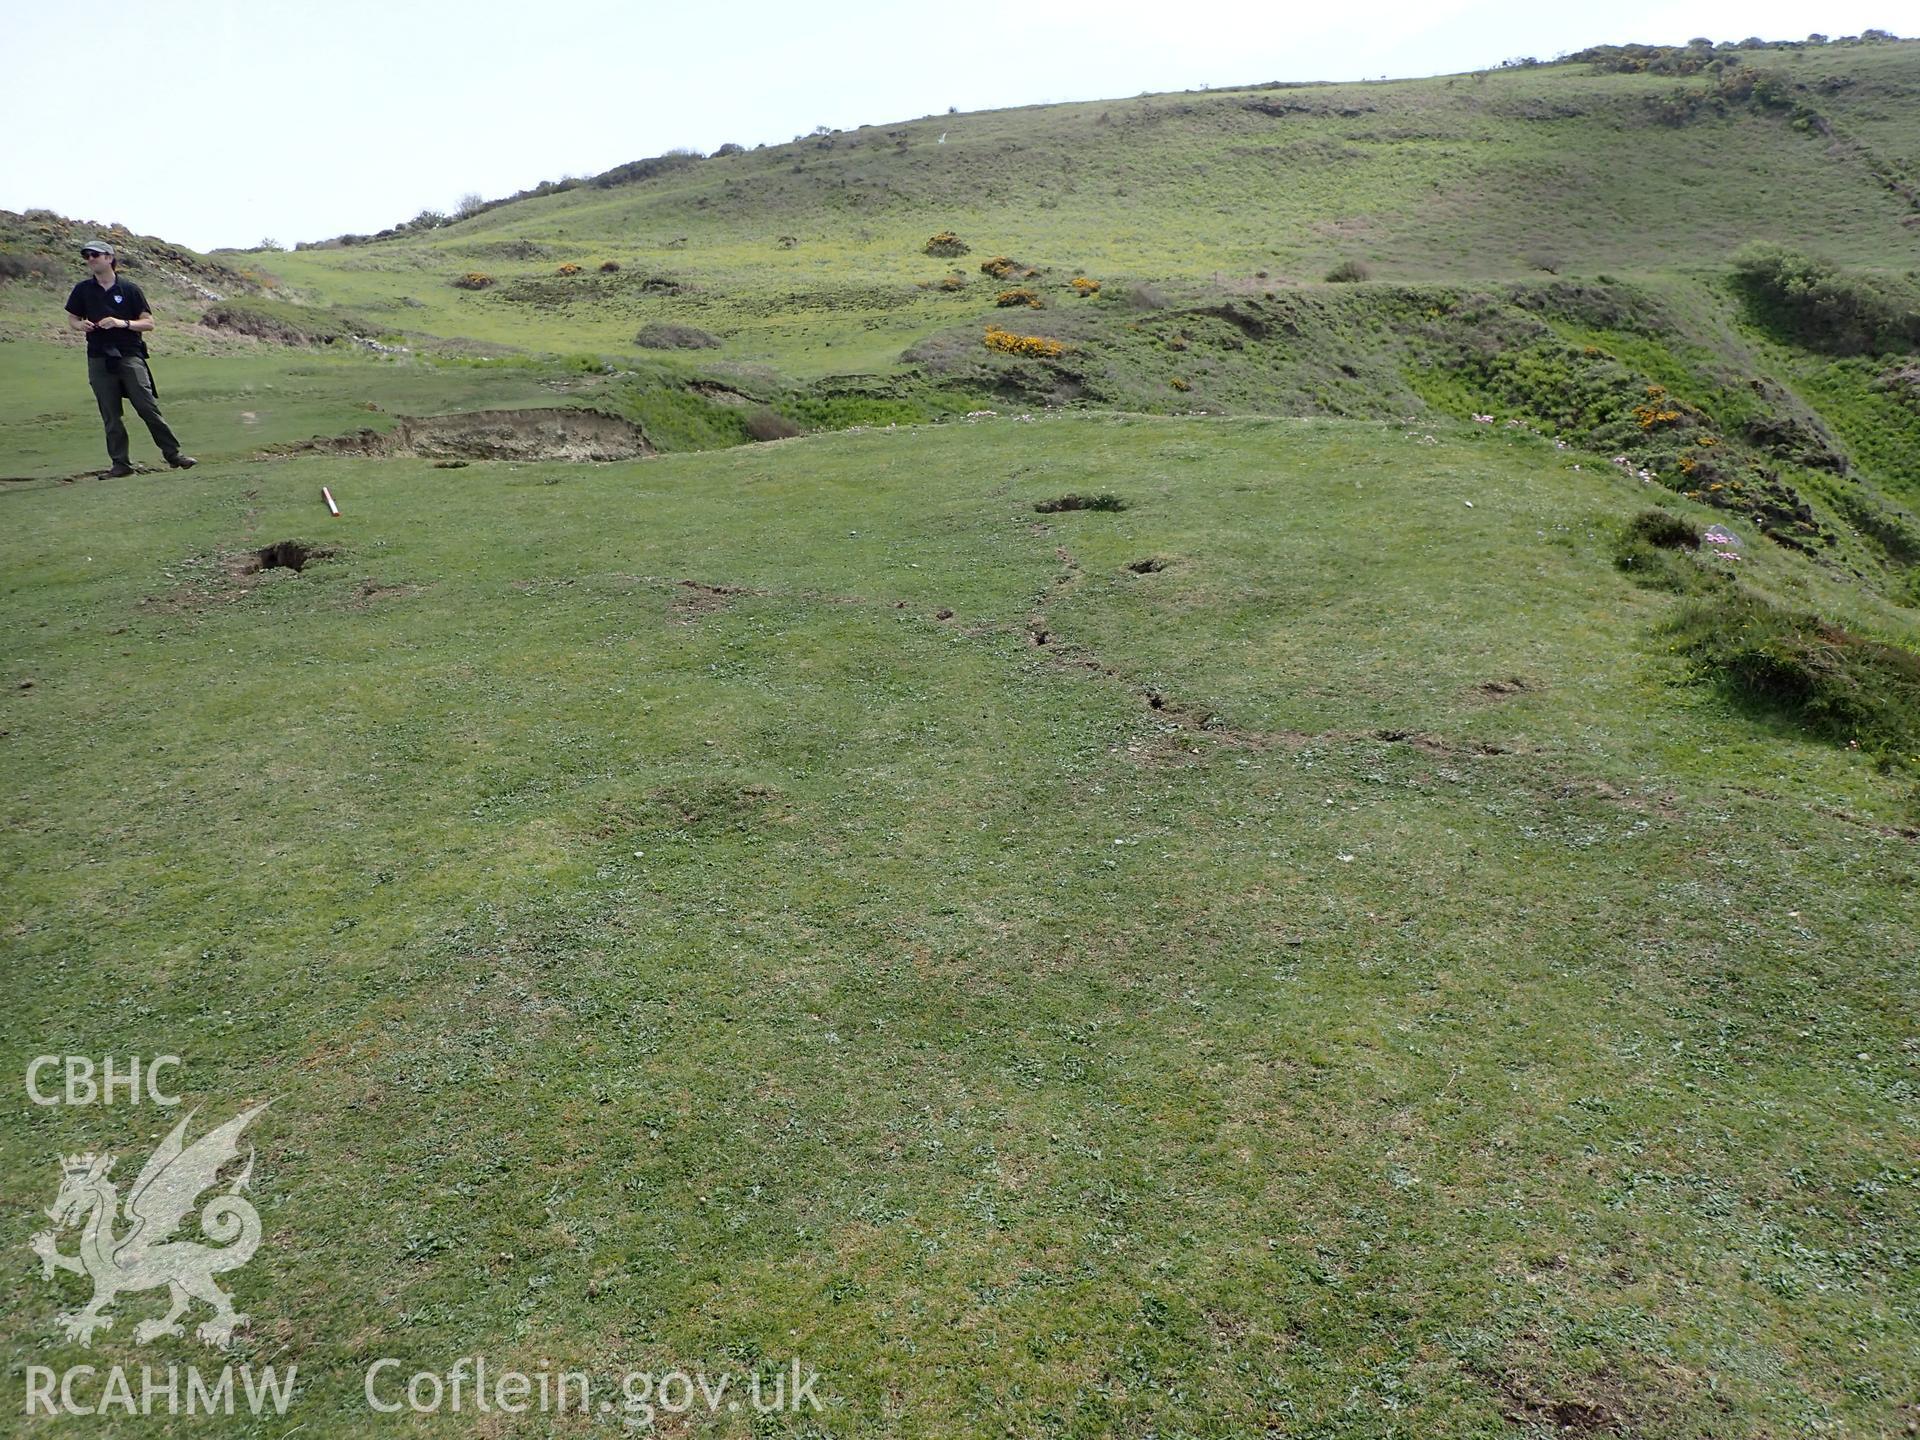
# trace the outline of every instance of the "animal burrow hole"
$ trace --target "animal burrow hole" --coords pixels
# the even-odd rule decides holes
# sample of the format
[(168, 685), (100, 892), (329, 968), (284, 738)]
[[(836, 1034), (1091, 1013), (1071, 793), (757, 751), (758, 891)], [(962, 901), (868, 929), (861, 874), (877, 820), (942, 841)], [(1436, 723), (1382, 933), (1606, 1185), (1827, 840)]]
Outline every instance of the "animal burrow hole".
[(328, 548), (310, 545), (297, 540), (282, 540), (266, 546), (254, 552), (253, 561), (247, 568), (251, 573), (281, 567), (300, 573), (310, 562), (330, 556), (333, 552)]
[(1068, 494), (1052, 499), (1034, 502), (1033, 509), (1039, 513), (1058, 513), (1068, 511), (1085, 510), (1109, 512), (1125, 511), (1128, 507), (1127, 501), (1108, 492), (1094, 495)]

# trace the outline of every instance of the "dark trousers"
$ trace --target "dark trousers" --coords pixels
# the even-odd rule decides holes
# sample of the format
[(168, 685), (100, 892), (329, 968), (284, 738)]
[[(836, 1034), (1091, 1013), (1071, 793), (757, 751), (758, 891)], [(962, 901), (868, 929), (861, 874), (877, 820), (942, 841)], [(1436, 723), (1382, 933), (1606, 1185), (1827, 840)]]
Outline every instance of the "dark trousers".
[(180, 454), (180, 444), (161, 414), (146, 360), (136, 357), (88, 356), (89, 381), (101, 412), (110, 462), (116, 466), (129, 466), (129, 435), (122, 419), (122, 399), (129, 400), (168, 461)]

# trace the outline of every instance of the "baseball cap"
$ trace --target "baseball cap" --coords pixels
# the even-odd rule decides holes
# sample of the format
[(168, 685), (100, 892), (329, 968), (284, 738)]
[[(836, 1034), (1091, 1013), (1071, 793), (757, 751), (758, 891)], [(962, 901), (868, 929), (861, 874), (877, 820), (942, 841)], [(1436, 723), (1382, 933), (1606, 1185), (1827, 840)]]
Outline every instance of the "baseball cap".
[(114, 247), (106, 241), (97, 239), (92, 239), (82, 243), (80, 248), (82, 252), (95, 251), (107, 256), (115, 255)]

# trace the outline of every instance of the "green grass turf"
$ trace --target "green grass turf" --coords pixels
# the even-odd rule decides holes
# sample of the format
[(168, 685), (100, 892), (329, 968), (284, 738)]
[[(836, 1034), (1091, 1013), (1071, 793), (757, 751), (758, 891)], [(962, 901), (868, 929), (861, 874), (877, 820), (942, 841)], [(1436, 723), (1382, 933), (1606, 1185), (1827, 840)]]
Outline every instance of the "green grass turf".
[[(586, 468), (331, 459), (209, 464), (181, 478), (4, 490), (5, 929), (15, 988), (0, 1030), (8, 1070), (41, 1052), (185, 1055), (184, 1090), (214, 1118), (271, 1095), (253, 1182), (267, 1240), (233, 1285), (255, 1321), (236, 1358), (299, 1366), (308, 1434), (387, 1433), (360, 1394), (371, 1358), (615, 1370), (819, 1365), (828, 1409), (793, 1434), (1481, 1435), (1599, 1413), (1642, 1435), (1875, 1433), (1915, 1391), (1912, 941), (1920, 909), (1899, 781), (1690, 684), (1656, 633), (1678, 598), (1632, 586), (1609, 557), (1644, 488), (1524, 437), (1349, 421), (1007, 417)], [(24, 1253), (5, 1276), (7, 1364), (139, 1363), (132, 1296), (91, 1352), (48, 1340), (52, 1313), (81, 1297), (42, 1283)], [(76, 1114), (18, 1105), (0, 1143), (6, 1212), (25, 1218), (49, 1201)], [(1911, 635), (1911, 617), (1748, 535), (1748, 583)], [(151, 1109), (87, 1113), (88, 1142), (136, 1164), (160, 1132)], [(286, 537), (338, 548), (305, 571), (233, 576), (232, 556)], [(1117, 494), (1127, 509), (1036, 515), (1033, 503), (1071, 492)], [(111, 1419), (87, 1434), (169, 1434), (167, 1425)], [(413, 1433), (471, 1433), (447, 1415)]]
[[(1838, 745), (1695, 677), (1677, 591), (1636, 584), (1614, 564), (1624, 526), (1651, 504), (1737, 533), (1742, 559), (1647, 550), (1688, 591), (1724, 571), (1760, 601), (1911, 652), (1920, 641), (1920, 435), (1898, 357), (1813, 354), (1738, 300), (1724, 258), (1765, 237), (1892, 279), (1913, 267), (1920, 43), (1753, 52), (1792, 104), (1714, 106), (1712, 83), (1553, 66), (1373, 85), (1273, 87), (926, 118), (698, 162), (656, 179), (514, 203), (445, 229), (347, 248), (208, 258), (127, 237), (162, 324), (153, 365), (196, 470), (107, 483), (78, 348), (58, 323), (71, 222), (0, 213), (0, 898), (0, 1070), (42, 1053), (179, 1055), (197, 1130), (269, 1095), (252, 1183), (266, 1238), (232, 1287), (253, 1318), (230, 1360), (300, 1368), (294, 1411), (223, 1434), (597, 1434), (620, 1418), (375, 1417), (361, 1391), (370, 1361), (579, 1369), (774, 1373), (793, 1355), (823, 1371), (820, 1415), (664, 1420), (662, 1434), (926, 1436), (1898, 1435), (1916, 1419), (1916, 763)], [(134, 1343), (161, 1300), (128, 1295), (90, 1351), (58, 1338), (85, 1285), (44, 1282), (28, 1249), (68, 1151), (114, 1150), (128, 1180), (174, 1118), (149, 1108), (42, 1110), (16, 1097), (0, 1145), (15, 1264), (0, 1273), (6, 1409), (32, 1434), (203, 1434), (197, 1420), (23, 1417), (26, 1366), (221, 1364), (193, 1342)], [(639, 420), (665, 454), (635, 465), (468, 464), (261, 452), (418, 413), (587, 403)], [(266, 344), (200, 325), (207, 291), (305, 334), (369, 334), (408, 353)], [(995, 253), (1036, 266), (1040, 310), (996, 307)], [(988, 322), (1068, 342), (1056, 362), (987, 355)], [(655, 321), (708, 330), (718, 350), (646, 352), (633, 337)], [(243, 563), (281, 539), (333, 548), (300, 574)], [(827, 435), (741, 447), (760, 406)], [(1064, 495), (1117, 496), (1123, 509), (1036, 512)], [(1649, 384), (1689, 413), (1641, 428)], [(919, 247), (950, 226), (974, 251), (941, 261)], [(1350, 258), (1374, 281), (1319, 283)]]
[[(237, 459), (271, 447), (390, 425), (392, 415), (554, 404), (587, 396), (595, 387), (590, 377), (568, 375), (555, 366), (473, 366), (262, 346), (210, 349), (183, 347), (177, 337), (161, 332), (150, 346), (150, 362), (167, 420), (190, 454)], [(107, 467), (101, 423), (88, 383), (84, 350), (78, 342), (62, 346), (28, 343), (0, 347), (0, 383), (10, 400), (0, 419), (0, 470), (10, 480), (72, 476)], [(162, 458), (130, 405), (123, 413), (136, 463), (160, 468)]]

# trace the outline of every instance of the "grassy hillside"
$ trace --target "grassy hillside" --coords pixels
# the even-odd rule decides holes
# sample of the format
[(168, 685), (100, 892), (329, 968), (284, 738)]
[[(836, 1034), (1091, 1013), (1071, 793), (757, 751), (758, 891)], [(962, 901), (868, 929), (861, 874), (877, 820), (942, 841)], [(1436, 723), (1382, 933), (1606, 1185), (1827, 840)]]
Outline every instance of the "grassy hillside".
[[(162, 319), (153, 367), (198, 469), (98, 483), (99, 424), (58, 309), (83, 221), (0, 214), (1, 953), (15, 982), (0, 1018), (0, 1069), (44, 1053), (176, 1055), (197, 1128), (271, 1096), (250, 1181), (264, 1241), (231, 1287), (252, 1318), (227, 1360), (300, 1369), (294, 1408), (223, 1434), (615, 1434), (622, 1371), (773, 1375), (796, 1357), (821, 1372), (819, 1413), (657, 1415), (659, 1433), (713, 1436), (1898, 1436), (1920, 1421), (1915, 943), (1920, 927), (1920, 352), (1914, 282), (1920, 43), (1758, 50), (1699, 74), (1602, 73), (1586, 62), (1381, 85), (1270, 87), (935, 118), (818, 137), (504, 204), (451, 226), (291, 254), (205, 256), (119, 234)], [(115, 1151), (130, 1178), (165, 1130), (152, 1108), (43, 1109), (16, 1098), (0, 1138), (0, 1209), (16, 1218), (0, 1341), (12, 1414), (29, 1366), (221, 1364), (193, 1339), (135, 1341), (164, 1300), (127, 1294), (89, 1350), (56, 1329), (87, 1288), (30, 1257), (67, 1153)], [(374, 1359), (440, 1372), (474, 1354), (496, 1367), (584, 1369), (616, 1408), (580, 1416), (379, 1415), (363, 1388)], [(543, 435), (583, 409), (661, 453), (605, 465), (461, 454), (458, 417)], [(28, 1422), (48, 1434), (191, 1435), (198, 1421), (102, 1416)], [(437, 416), (452, 448), (405, 454), (413, 416)], [(968, 254), (921, 253), (950, 228)]]
[[(723, 332), (735, 357), (810, 374), (881, 366), (927, 327), (991, 316), (991, 286), (974, 272), (979, 261), (1003, 253), (1045, 268), (1055, 293), (1075, 274), (1272, 288), (1318, 282), (1340, 260), (1362, 259), (1381, 280), (1454, 282), (1535, 275), (1543, 264), (1583, 275), (1711, 266), (1756, 235), (1818, 248), (1847, 263), (1911, 266), (1919, 254), (1920, 42), (1754, 54), (1740, 68), (1782, 78), (1781, 103), (1722, 99), (1719, 77), (1599, 74), (1573, 64), (1382, 84), (1261, 88), (949, 116), (865, 128), (702, 161), (636, 182), (521, 201), (423, 236), (267, 259), (288, 284), (334, 303), (376, 305), (407, 297), (424, 308), (398, 318), (426, 329), (557, 349), (625, 347), (645, 320), (681, 320)], [(920, 253), (930, 232), (952, 228), (974, 251), (958, 268)], [(465, 294), (447, 282), (470, 269), (495, 275), (494, 289)], [(955, 267), (971, 280), (958, 294), (920, 290)], [(569, 285), (548, 284), (564, 262), (584, 267)], [(625, 268), (604, 279), (596, 267), (612, 258)], [(1875, 166), (1908, 182), (1904, 195)]]
[[(647, 425), (670, 450), (742, 442), (758, 409), (805, 429), (930, 420), (985, 407), (1070, 404), (1141, 411), (1515, 419), (1817, 547), (1889, 594), (1909, 594), (1920, 545), (1920, 390), (1896, 360), (1809, 345), (1730, 276), (1731, 256), (1751, 239), (1809, 252), (1920, 304), (1920, 41), (1710, 52), (1696, 74), (1622, 73), (1580, 62), (1360, 86), (1280, 86), (922, 119), (706, 158), (667, 156), (442, 227), (290, 254), (193, 257), (140, 241), (180, 310), (209, 324), (188, 346), (406, 347), (373, 370), (339, 369), (330, 417), (409, 366), (501, 366)], [(59, 286), (0, 286), (0, 328), (25, 337), (50, 334)], [(49, 265), (71, 234), (14, 219), (0, 240)], [(981, 342), (991, 325), (1057, 348), (1058, 355), (997, 354)], [(1658, 386), (1671, 419), (1647, 432), (1630, 418)], [(66, 446), (38, 432), (18, 448), (52, 470)], [(923, 254), (934, 232), (955, 233), (966, 254)], [(84, 448), (90, 423), (83, 407), (68, 413), (70, 445)], [(1344, 264), (1360, 284), (1325, 283)], [(512, 396), (525, 386), (467, 381)]]

